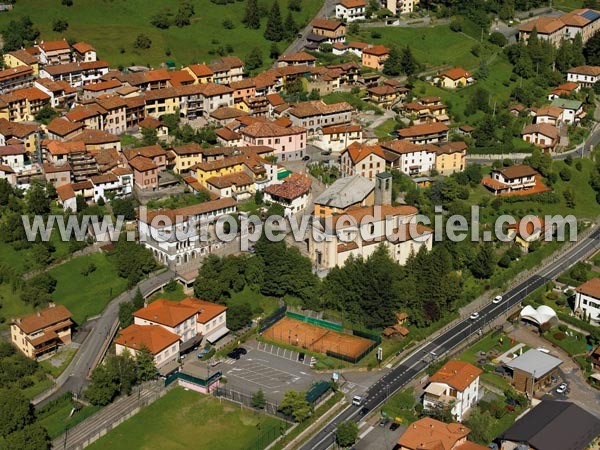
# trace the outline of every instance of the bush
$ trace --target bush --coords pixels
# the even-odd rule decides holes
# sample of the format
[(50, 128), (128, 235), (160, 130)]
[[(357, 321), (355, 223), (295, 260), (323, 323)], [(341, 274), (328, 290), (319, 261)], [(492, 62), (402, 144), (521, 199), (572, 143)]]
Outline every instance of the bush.
[(501, 33), (499, 32), (494, 32), (490, 34), (489, 40), (491, 43), (500, 47), (504, 47), (508, 42), (507, 38)]
[(560, 331), (559, 332), (555, 332), (553, 335), (553, 337), (557, 340), (561, 341), (565, 339), (566, 338), (566, 334), (564, 332)]
[(450, 29), (455, 32), (459, 32), (462, 31), (462, 19), (456, 18), (458, 19), (454, 19), (450, 24)]
[(559, 324), (558, 327), (559, 331), (563, 332), (564, 334), (568, 329), (567, 325), (563, 324)]
[(147, 36), (144, 34), (139, 34), (133, 44), (134, 48), (143, 49), (148, 49), (151, 47), (152, 43), (151, 39)]

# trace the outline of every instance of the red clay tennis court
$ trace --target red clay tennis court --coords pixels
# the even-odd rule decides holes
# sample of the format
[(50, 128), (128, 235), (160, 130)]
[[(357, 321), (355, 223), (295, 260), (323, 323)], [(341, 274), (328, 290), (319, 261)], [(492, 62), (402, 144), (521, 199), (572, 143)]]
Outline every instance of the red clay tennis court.
[(288, 317), (285, 317), (263, 332), (264, 337), (271, 340), (299, 347), (327, 355), (327, 351), (333, 352), (351, 358), (357, 358), (373, 345), (373, 341), (362, 337), (347, 334), (325, 328)]

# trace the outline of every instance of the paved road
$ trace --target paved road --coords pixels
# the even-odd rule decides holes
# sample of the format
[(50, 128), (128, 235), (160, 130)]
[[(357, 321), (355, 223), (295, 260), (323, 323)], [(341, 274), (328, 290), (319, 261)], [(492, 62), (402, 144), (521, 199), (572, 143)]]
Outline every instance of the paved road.
[[(57, 378), (55, 386), (58, 387), (49, 395), (41, 396), (33, 402), (36, 407), (42, 406), (66, 392), (80, 394), (86, 385), (88, 376), (104, 346), (110, 332), (118, 319), (119, 304), (132, 300), (137, 288), (122, 294), (109, 303), (81, 345), (72, 361), (64, 372)], [(138, 283), (143, 296), (153, 292), (175, 277), (175, 273), (169, 270)], [(82, 291), (83, 296), (86, 293)]]
[[(305, 28), (305, 29), (300, 32), (301, 36), (294, 40), (286, 50), (282, 52), (282, 55), (292, 54), (303, 50), (306, 43), (306, 39), (312, 28), (309, 21), (309, 24)], [(319, 17), (324, 18), (328, 17), (335, 14), (335, 6), (338, 2), (338, 0), (325, 0), (323, 6), (316, 15), (315, 18)]]
[(350, 405), (324, 427), (300, 448), (303, 450), (325, 450), (333, 444), (337, 424), (344, 421), (351, 421), (360, 422), (366, 414), (378, 407), (391, 395), (406, 385), (431, 363), (436, 356), (440, 357), (475, 334), (481, 328), (489, 324), (506, 313), (509, 309), (518, 304), (530, 293), (541, 286), (596, 250), (600, 248), (600, 227), (596, 227), (592, 233), (564, 251), (562, 256), (538, 272), (532, 274), (523, 281), (505, 293), (503, 302), (499, 304), (490, 303), (479, 310), (480, 317), (476, 320), (462, 319), (430, 342), (423, 345), (405, 359), (396, 367), (382, 377), (367, 390), (364, 405), (360, 408)]

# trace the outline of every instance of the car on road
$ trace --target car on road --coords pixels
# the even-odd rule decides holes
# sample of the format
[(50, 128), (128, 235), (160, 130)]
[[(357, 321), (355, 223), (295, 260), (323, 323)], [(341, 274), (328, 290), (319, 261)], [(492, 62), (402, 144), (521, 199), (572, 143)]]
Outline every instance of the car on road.
[(239, 348), (236, 348), (227, 355), (230, 358), (235, 360), (239, 360), (241, 356), (246, 354), (247, 352), (247, 350), (246, 349), (242, 347), (237, 347)]
[(389, 420), (388, 418), (382, 418), (381, 420), (380, 418), (379, 425), (380, 427), (384, 427), (388, 424)]
[(568, 388), (568, 384), (564, 382), (563, 381), (556, 389), (556, 393), (559, 394), (564, 394), (566, 393)]
[(352, 404), (356, 406), (361, 406), (364, 400), (364, 398), (363, 397), (359, 395), (355, 395), (352, 400)]
[(245, 355), (247, 354), (247, 350), (246, 349), (242, 347), (239, 347), (234, 350), (238, 351), (241, 355)]
[(478, 312), (475, 312), (473, 313), (468, 317), (472, 320), (477, 320), (479, 317), (480, 316)]
[(308, 161), (310, 160), (310, 156), (309, 155), (305, 155), (302, 159), (304, 161)]
[(298, 361), (300, 362), (304, 362), (305, 358), (305, 353), (301, 352), (298, 355)]
[(503, 298), (502, 295), (497, 295), (493, 300), (492, 304), (497, 304), (501, 302), (502, 302)]
[(390, 425), (389, 429), (392, 431), (393, 431), (397, 430), (400, 426), (401, 425), (396, 422), (394, 422)]
[(325, 150), (321, 152), (321, 155), (326, 156), (332, 155), (330, 154), (333, 153), (329, 150)]

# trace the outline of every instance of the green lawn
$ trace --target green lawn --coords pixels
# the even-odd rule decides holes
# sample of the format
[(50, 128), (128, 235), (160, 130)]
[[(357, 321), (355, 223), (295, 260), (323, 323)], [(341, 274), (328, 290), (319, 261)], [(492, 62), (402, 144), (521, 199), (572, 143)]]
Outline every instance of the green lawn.
[[(177, 66), (198, 62), (207, 62), (216, 57), (219, 48), (224, 49), (229, 45), (233, 47), (233, 53), (244, 60), (255, 46), (261, 49), (265, 66), (270, 62), (268, 57), (271, 43), (262, 37), (266, 26), (266, 14), (262, 14), (263, 19), (260, 30), (247, 30), (241, 22), (244, 12), (245, 2), (234, 2), (224, 5), (218, 5), (206, 0), (189, 0), (196, 10), (191, 25), (181, 28), (173, 26), (166, 30), (160, 30), (150, 24), (150, 17), (168, 8), (176, 14), (178, 2), (166, 2), (142, 0), (112, 0), (108, 1), (88, 0), (76, 0), (71, 7), (61, 6), (57, 0), (21, 0), (16, 3), (12, 12), (4, 13), (0, 16), (0, 28), (4, 28), (9, 21), (28, 14), (41, 32), (41, 39), (49, 40), (63, 37), (87, 42), (97, 49), (100, 58), (108, 60), (112, 66), (137, 64), (157, 66), (167, 60), (174, 61)], [(314, 17), (322, 4), (322, 0), (302, 0), (302, 12), (293, 14), (297, 24), (305, 24)], [(143, 33), (152, 40), (151, 48), (144, 50), (134, 49), (133, 44), (136, 36)], [(65, 32), (57, 33), (52, 31), (52, 22), (57, 19), (67, 20), (69, 27)], [(279, 0), (283, 19), (287, 14), (287, 0)], [(227, 18), (234, 23), (234, 29), (226, 30), (222, 24)], [(269, 0), (260, 0), (258, 4), (267, 8), (273, 3)], [(282, 41), (278, 46), (282, 50), (288, 45)], [(168, 49), (172, 53), (167, 57)]]
[[(78, 350), (74, 348), (64, 348), (52, 357), (41, 362), (40, 361), (40, 365), (50, 373), (55, 378), (59, 376), (66, 368), (72, 360)], [(61, 358), (62, 362), (58, 365), (52, 364), (51, 361), (56, 358)]]
[[(478, 42), (464, 34), (451, 31), (448, 25), (430, 27), (418, 28), (396, 27), (374, 28), (364, 29), (358, 36), (352, 36), (351, 40), (358, 40), (375, 44), (382, 44), (388, 46), (409, 46), (417, 59), (426, 69), (449, 65), (458, 65), (468, 69), (477, 65), (477, 59), (471, 52), (471, 48)], [(373, 38), (371, 33), (379, 33), (381, 38)]]
[(44, 410), (38, 414), (38, 423), (42, 425), (48, 432), (51, 439), (54, 439), (61, 435), (67, 430), (73, 427), (98, 411), (101, 407), (93, 406), (85, 406), (71, 416), (73, 404), (70, 398), (63, 397), (49, 408)]
[(399, 128), (398, 123), (395, 119), (391, 118), (386, 120), (374, 129), (375, 134), (378, 138), (382, 139), (387, 138), (391, 138), (390, 133), (394, 131)]
[(180, 388), (176, 388), (90, 446), (90, 450), (110, 448), (112, 450), (155, 449), (159, 448), (164, 450), (190, 448), (241, 450), (253, 448), (264, 448), (278, 436), (282, 422), (275, 418), (254, 412), (248, 409), (240, 409), (239, 405), (219, 400)]
[[(101, 313), (110, 300), (116, 297), (126, 289), (127, 283), (125, 279), (118, 277), (115, 266), (106, 254), (98, 253), (76, 258), (62, 265), (48, 271), (57, 281), (56, 289), (52, 296), (56, 303), (66, 306), (72, 312), (75, 323), (82, 324), (88, 317)], [(96, 270), (87, 276), (81, 274), (82, 269), (88, 267), (90, 263), (96, 264)]]
[(160, 291), (151, 296), (148, 302), (150, 303), (158, 299), (165, 299), (169, 300), (178, 301), (182, 300), (187, 297), (183, 290), (183, 286), (179, 283), (177, 283), (177, 288), (173, 291), (165, 291), (167, 290)]
[(587, 345), (585, 336), (570, 329), (567, 331), (571, 336), (567, 335), (564, 339), (558, 339), (553, 335), (559, 332), (558, 328), (556, 327), (544, 333), (544, 338), (551, 342), (558, 347), (562, 348), (565, 351), (571, 356), (584, 354), (587, 350)]
[(498, 356), (509, 350), (513, 346), (517, 343), (511, 343), (511, 340), (502, 334), (496, 335), (489, 334), (467, 349), (457, 356), (457, 359), (474, 364), (480, 359), (479, 352), (482, 351), (488, 353), (493, 350)]
[(557, 0), (553, 2), (552, 6), (557, 9), (568, 12), (573, 10), (575, 9), (582, 8), (583, 2), (580, 0)]
[(50, 388), (54, 384), (53, 381), (48, 378), (44, 378), (43, 380), (39, 381), (35, 381), (33, 385), (25, 389), (20, 390), (26, 398), (30, 399), (30, 400), (34, 398), (38, 395)]
[(227, 302), (228, 307), (233, 305), (247, 303), (251, 306), (252, 310), (263, 317), (267, 317), (275, 311), (280, 306), (277, 298), (265, 296), (258, 292), (253, 291), (250, 287), (246, 286), (243, 290), (237, 293), (233, 292), (231, 297)]

